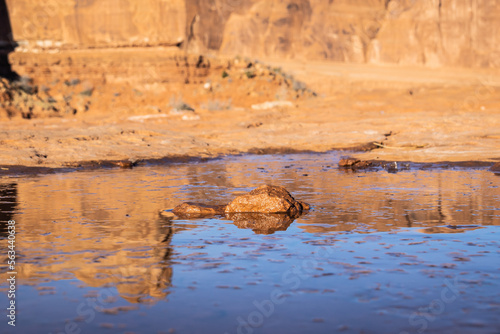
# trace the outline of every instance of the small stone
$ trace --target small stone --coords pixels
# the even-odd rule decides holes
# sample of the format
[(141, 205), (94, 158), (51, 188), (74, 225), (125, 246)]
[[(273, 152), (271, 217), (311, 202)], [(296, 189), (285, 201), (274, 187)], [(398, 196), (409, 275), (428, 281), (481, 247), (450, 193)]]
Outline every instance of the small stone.
[(163, 217), (167, 219), (171, 219), (175, 218), (175, 214), (172, 211), (168, 210), (161, 210), (163, 211), (159, 211), (161, 212), (159, 213), (161, 217)]
[(338, 166), (344, 168), (348, 168), (353, 166), (360, 162), (360, 160), (359, 159), (351, 158), (345, 158), (340, 160)]
[(355, 165), (356, 170), (357, 169), (362, 169), (367, 168), (373, 165), (372, 164), (370, 161), (361, 161)]
[(186, 202), (174, 208), (173, 211), (174, 214), (180, 217), (191, 218), (197, 218), (215, 215), (224, 213), (225, 205), (208, 205), (190, 202)]
[(397, 162), (390, 162), (392, 163), (388, 164), (387, 168), (388, 172), (396, 172), (398, 171), (398, 167)]
[(344, 158), (339, 161), (339, 168), (361, 169), (367, 168), (373, 165), (370, 161), (363, 161), (358, 159), (352, 158)]
[(500, 162), (497, 163), (490, 168), (490, 171), (496, 172), (500, 172)]

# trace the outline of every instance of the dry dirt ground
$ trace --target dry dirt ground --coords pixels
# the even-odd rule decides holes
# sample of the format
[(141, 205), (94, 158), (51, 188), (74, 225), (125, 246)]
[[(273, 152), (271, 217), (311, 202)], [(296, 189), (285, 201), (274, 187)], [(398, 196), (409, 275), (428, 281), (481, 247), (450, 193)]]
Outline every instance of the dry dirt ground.
[[(39, 91), (29, 116), (18, 111), (27, 107), (11, 102), (0, 107), (0, 164), (5, 171), (11, 165), (51, 167), (75, 166), (102, 160), (123, 161), (182, 156), (213, 157), (228, 154), (311, 150), (319, 152), (356, 146), (375, 141), (380, 148), (374, 150), (349, 154), (362, 159), (425, 162), (456, 161), (500, 161), (500, 74), (498, 70), (445, 69), (414, 68), (266, 59), (257, 63), (249, 60), (188, 56), (166, 49), (124, 49), (113, 50), (60, 51), (56, 53), (28, 54), (13, 53), (9, 56), (14, 70), (33, 79)], [(277, 100), (284, 104), (268, 109), (251, 107), (265, 102)], [(185, 110), (183, 104), (191, 106), (195, 111)]]

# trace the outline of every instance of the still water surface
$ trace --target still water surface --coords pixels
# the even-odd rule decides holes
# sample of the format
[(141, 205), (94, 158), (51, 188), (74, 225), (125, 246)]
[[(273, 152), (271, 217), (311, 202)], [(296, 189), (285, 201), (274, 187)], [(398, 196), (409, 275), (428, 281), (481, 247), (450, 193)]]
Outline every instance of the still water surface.
[[(354, 173), (337, 169), (338, 154), (229, 157), (211, 162), (140, 167), (130, 170), (105, 170), (4, 178), (0, 180), (0, 256), (3, 260), (0, 269), (0, 333), (8, 333), (397, 333), (500, 333), (500, 177), (483, 168), (411, 169), (392, 173), (381, 170)], [(314, 209), (288, 225), (272, 228), (216, 218), (188, 220), (162, 218), (158, 213), (187, 200), (212, 204), (225, 203), (237, 195), (265, 183), (285, 186), (297, 199), (310, 203)], [(7, 234), (6, 221), (16, 220), (17, 284), (16, 299), (17, 315), (15, 328), (7, 325)]]

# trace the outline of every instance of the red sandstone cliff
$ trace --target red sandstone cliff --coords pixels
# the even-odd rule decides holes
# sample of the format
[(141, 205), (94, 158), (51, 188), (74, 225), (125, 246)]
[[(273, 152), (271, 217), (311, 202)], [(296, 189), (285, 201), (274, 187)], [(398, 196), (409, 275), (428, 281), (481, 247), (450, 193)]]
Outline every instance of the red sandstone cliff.
[(76, 47), (80, 48), (146, 45), (180, 45), (196, 52), (218, 51), (229, 55), (293, 57), (353, 62), (416, 64), (435, 66), (500, 67), (500, 4), (495, 0), (294, 0), (185, 0), (50, 0), (42, 2), (33, 0), (6, 0), (14, 38), (21, 46), (45, 48)]

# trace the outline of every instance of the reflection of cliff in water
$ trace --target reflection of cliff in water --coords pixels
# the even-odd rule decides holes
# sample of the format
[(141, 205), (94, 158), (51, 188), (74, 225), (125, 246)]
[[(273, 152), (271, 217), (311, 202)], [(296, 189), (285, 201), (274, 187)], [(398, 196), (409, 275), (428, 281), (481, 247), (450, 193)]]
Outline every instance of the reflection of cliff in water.
[(11, 183), (9, 184), (0, 184), (0, 239), (8, 237), (8, 232), (7, 225), (8, 221), (13, 219), (13, 217), (17, 204), (17, 183)]
[[(300, 228), (309, 233), (330, 233), (366, 230), (381, 231), (391, 231), (401, 228), (420, 228), (450, 225), (500, 225), (500, 218), (495, 212), (495, 198), (493, 194), (499, 190), (490, 186), (495, 183), (495, 176), (488, 172), (481, 172), (469, 170), (432, 170), (406, 171), (395, 174), (382, 171), (347, 173), (331, 168), (324, 168), (336, 164), (324, 156), (309, 156), (301, 155), (296, 162), (289, 157), (267, 159), (257, 156), (249, 156), (237, 161), (213, 162), (209, 168), (201, 164), (193, 164), (187, 168), (187, 178), (192, 190), (187, 191), (183, 200), (215, 204), (224, 202), (221, 198), (231, 199), (259, 185), (267, 183), (285, 186), (293, 196), (313, 205), (313, 210), (305, 217), (297, 219), (294, 224), (298, 223)], [(262, 233), (257, 224), (235, 220), (235, 224), (240, 228), (251, 228)], [(277, 227), (274, 231), (284, 230)], [(303, 175), (307, 171), (307, 178)]]
[[(172, 277), (172, 270), (170, 259), (172, 250), (170, 244), (174, 232), (170, 221), (155, 221), (150, 224), (141, 224), (145, 228), (150, 230), (146, 234), (136, 239), (137, 234), (133, 232), (133, 224), (141, 226), (140, 222), (134, 221), (124, 224), (119, 222), (109, 223), (106, 228), (109, 232), (97, 229), (90, 223), (84, 224), (89, 233), (81, 233), (79, 223), (68, 223), (65, 232), (61, 233), (55, 229), (50, 230), (46, 225), (43, 236), (51, 236), (59, 241), (46, 242), (37, 240), (36, 233), (28, 234), (23, 228), (23, 239), (18, 249), (24, 250), (22, 263), (18, 270), (20, 279), (35, 284), (40, 283), (47, 279), (51, 280), (76, 278), (91, 287), (115, 287), (122, 298), (134, 303), (153, 302), (164, 298), (168, 295)], [(68, 239), (68, 235), (76, 235), (76, 240)], [(28, 258), (25, 246), (30, 248)], [(111, 233), (122, 229), (123, 233)]]
[[(237, 227), (254, 230), (238, 231), (252, 237), (257, 233), (285, 233), (301, 231), (310, 237), (341, 232), (395, 231), (401, 228), (411, 227), (426, 233), (450, 233), (469, 230), (484, 225), (499, 225), (497, 176), (485, 171), (457, 170), (412, 171), (390, 174), (384, 171), (346, 174), (323, 166), (334, 165), (328, 155), (302, 155), (297, 158), (251, 156), (217, 160), (206, 163), (197, 163), (119, 170), (48, 175), (16, 179), (17, 185), (4, 186), (0, 192), (7, 200), (1, 212), (14, 212), (13, 216), (2, 216), (2, 220), (15, 219), (18, 226), (16, 244), (19, 255), (18, 279), (23, 282), (38, 284), (47, 280), (78, 279), (87, 285), (95, 287), (113, 286), (117, 288), (121, 296), (133, 302), (145, 302), (164, 298), (168, 295), (172, 277), (172, 234), (190, 233), (203, 224), (202, 220), (184, 222), (159, 219), (158, 211), (189, 201), (211, 204), (227, 203), (235, 197), (265, 183), (285, 186), (297, 198), (311, 204), (312, 210), (294, 221), (272, 216), (260, 217), (238, 216), (230, 218)], [(229, 228), (227, 222), (217, 221), (221, 228)], [(6, 247), (6, 240), (0, 240), (0, 247)], [(302, 176), (307, 169), (308, 177)]]
[[(438, 226), (459, 226), (466, 225), (473, 229), (475, 225), (500, 225), (500, 218), (496, 212), (495, 195), (498, 191), (490, 180), (494, 176), (489, 172), (457, 171), (419, 171), (412, 173), (389, 174), (384, 172), (356, 173), (343, 177), (334, 176), (321, 180), (322, 184), (316, 183), (318, 189), (324, 189), (323, 197), (329, 197), (329, 203), (314, 213), (316, 219), (307, 222), (300, 227), (311, 233), (324, 233), (358, 231), (392, 231), (401, 228), (420, 228), (417, 230), (427, 233), (442, 233), (446, 230), (453, 234), (467, 229), (431, 229)], [(309, 202), (314, 203), (314, 199), (304, 198)]]
[[(116, 287), (120, 296), (131, 302), (149, 302), (164, 298), (168, 295), (172, 277), (171, 256), (171, 242), (174, 230), (169, 220), (159, 220), (157, 212), (147, 211), (151, 206), (148, 202), (147, 191), (123, 191), (120, 187), (120, 177), (111, 183), (103, 182), (100, 174), (80, 175), (76, 174), (52, 175), (21, 179), (17, 187), (18, 206), (16, 211), (24, 214), (14, 214), (17, 229), (16, 248), (18, 255), (18, 278), (21, 283), (39, 284), (48, 280), (77, 279), (90, 287)], [(14, 194), (13, 190), (6, 190), (10, 195)]]
[[(116, 287), (121, 297), (132, 303), (145, 303), (163, 299), (168, 295), (173, 273), (170, 261), (172, 250), (170, 244), (174, 231), (169, 221), (158, 221), (153, 223), (158, 226), (158, 230), (154, 232), (155, 243), (146, 242), (144, 246), (138, 246), (136, 240), (130, 240), (131, 242), (118, 238), (106, 241), (109, 245), (114, 245), (115, 251), (99, 252), (86, 258), (86, 264), (74, 272), (76, 278), (90, 286), (96, 287), (111, 286)], [(116, 245), (122, 245), (121, 249), (117, 249)]]

